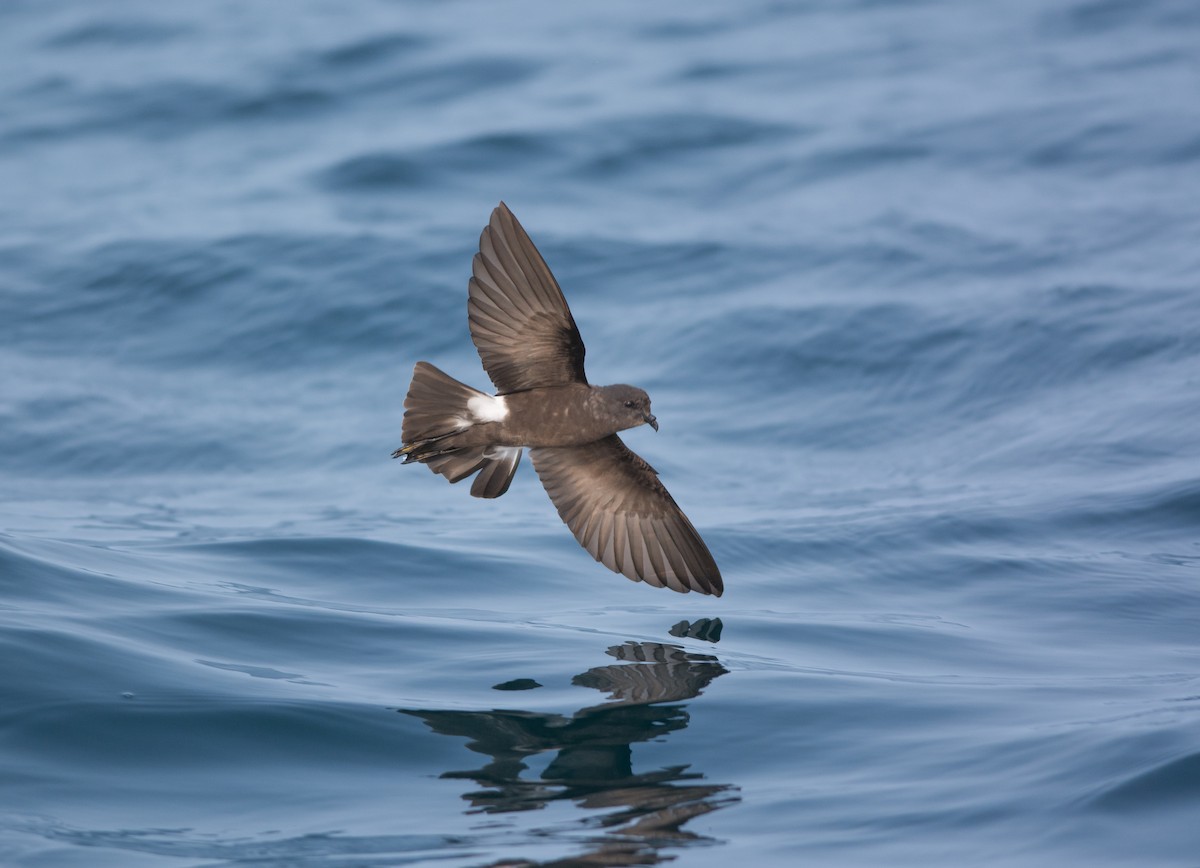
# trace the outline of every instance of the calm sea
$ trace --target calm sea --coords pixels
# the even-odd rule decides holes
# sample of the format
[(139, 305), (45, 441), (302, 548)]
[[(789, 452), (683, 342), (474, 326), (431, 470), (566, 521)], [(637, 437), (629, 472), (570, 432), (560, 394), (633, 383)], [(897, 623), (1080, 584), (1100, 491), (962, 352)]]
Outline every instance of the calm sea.
[[(1200, 6), (1193, 0), (519, 2), (8, 0), (0, 4), (0, 864), (16, 866), (628, 866), (1200, 866)], [(501, 198), (519, 215), (559, 276), (587, 344), (590, 379), (645, 386), (663, 428), (628, 433), (706, 538), (727, 579), (722, 600), (635, 585), (594, 563), (565, 530), (527, 463), (503, 499), (480, 502), (423, 469), (393, 462), (411, 365), (422, 358), (479, 387), (488, 385), (466, 331), (466, 282), (481, 226)]]

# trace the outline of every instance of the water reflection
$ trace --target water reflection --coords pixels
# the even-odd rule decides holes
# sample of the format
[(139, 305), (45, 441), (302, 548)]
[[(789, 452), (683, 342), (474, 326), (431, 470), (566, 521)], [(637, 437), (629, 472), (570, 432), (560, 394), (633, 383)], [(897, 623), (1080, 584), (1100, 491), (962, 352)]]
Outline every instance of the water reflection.
[[(511, 710), (472, 711), (401, 709), (402, 713), (421, 718), (435, 733), (468, 738), (467, 748), (491, 758), (481, 769), (445, 772), (441, 778), (472, 780), (482, 788), (463, 793), (472, 814), (538, 810), (553, 802), (572, 801), (580, 808), (605, 811), (579, 824), (600, 832), (577, 838), (580, 828), (572, 829), (571, 839), (587, 847), (586, 852), (566, 860), (542, 863), (504, 861), (502, 865), (652, 865), (674, 858), (664, 850), (713, 840), (682, 829), (689, 820), (737, 800), (733, 785), (703, 783), (704, 775), (685, 765), (635, 772), (631, 745), (661, 738), (688, 725), (690, 717), (683, 701), (696, 697), (714, 679), (728, 672), (713, 655), (685, 651), (681, 646), (649, 642), (625, 642), (606, 651), (620, 663), (595, 667), (574, 677), (571, 683), (608, 693), (608, 701), (580, 709), (572, 715)], [(672, 634), (700, 636), (715, 642), (721, 630), (719, 619), (706, 619)], [(528, 757), (549, 751), (556, 754), (540, 775), (525, 777)], [(512, 690), (517, 682), (506, 682), (499, 687)]]

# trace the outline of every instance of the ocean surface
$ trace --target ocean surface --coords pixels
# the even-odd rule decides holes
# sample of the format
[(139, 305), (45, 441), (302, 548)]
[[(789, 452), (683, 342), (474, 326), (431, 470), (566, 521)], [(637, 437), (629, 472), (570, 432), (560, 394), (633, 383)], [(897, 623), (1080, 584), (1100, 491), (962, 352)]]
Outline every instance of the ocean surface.
[[(1200, 6), (1193, 0), (524, 2), (6, 0), (0, 4), (0, 864), (7, 866), (724, 866), (1200, 866)], [(425, 359), (478, 388), (489, 385), (467, 333), (466, 285), (480, 230), (500, 199), (518, 215), (558, 275), (587, 345), (589, 379), (647, 388), (663, 430), (627, 432), (708, 541), (727, 582), (721, 600), (657, 590), (610, 573), (577, 547), (526, 462), (504, 498), (483, 502), (421, 468), (393, 462), (412, 364)]]

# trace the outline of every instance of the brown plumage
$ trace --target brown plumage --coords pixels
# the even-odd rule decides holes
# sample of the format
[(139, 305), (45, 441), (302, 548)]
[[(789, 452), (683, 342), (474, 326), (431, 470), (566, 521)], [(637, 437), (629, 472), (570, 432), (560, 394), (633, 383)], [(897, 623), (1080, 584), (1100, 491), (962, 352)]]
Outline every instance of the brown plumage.
[(425, 362), (417, 362), (405, 406), (402, 434), (404, 446), (393, 455), (424, 464), (454, 483), (478, 472), (470, 493), (492, 499), (507, 491), (525, 446), (529, 448), (534, 467), (561, 517), (584, 548), (605, 566), (634, 580), (678, 591), (722, 595), (722, 577), (706, 545), (658, 478), (656, 470), (624, 445), (616, 433), (645, 423), (659, 429), (645, 391), (629, 385), (589, 386), (584, 370), (585, 347), (559, 285), (526, 232), (504, 203), (499, 204), (482, 233), (469, 284), (468, 317), (472, 338), (498, 394), (494, 398), (457, 381)]

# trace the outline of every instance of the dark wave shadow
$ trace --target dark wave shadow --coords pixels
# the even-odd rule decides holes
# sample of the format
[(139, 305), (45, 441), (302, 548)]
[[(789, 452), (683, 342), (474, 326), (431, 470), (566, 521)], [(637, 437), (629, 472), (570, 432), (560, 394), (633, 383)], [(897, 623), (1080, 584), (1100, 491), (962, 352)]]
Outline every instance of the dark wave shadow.
[[(483, 711), (398, 709), (423, 721), (436, 733), (468, 739), (467, 748), (490, 759), (477, 770), (444, 772), (440, 778), (470, 780), (482, 787), (463, 793), (469, 813), (500, 813), (538, 810), (566, 800), (590, 811), (604, 810), (600, 816), (591, 815), (568, 834), (587, 849), (575, 857), (543, 863), (502, 861), (496, 865), (654, 865), (676, 858), (667, 851), (691, 845), (724, 843), (683, 829), (687, 821), (740, 800), (735, 785), (704, 783), (704, 774), (684, 764), (640, 772), (633, 769), (632, 744), (661, 739), (688, 726), (690, 716), (683, 702), (699, 695), (713, 680), (727, 672), (715, 656), (689, 652), (678, 646), (651, 642), (625, 642), (606, 651), (621, 663), (595, 667), (575, 676), (571, 683), (608, 693), (608, 702), (583, 708), (571, 715), (502, 709)], [(540, 774), (527, 776), (529, 757), (549, 752), (556, 754)], [(539, 836), (561, 837), (561, 829), (536, 831)], [(577, 837), (598, 827), (602, 832)]]

